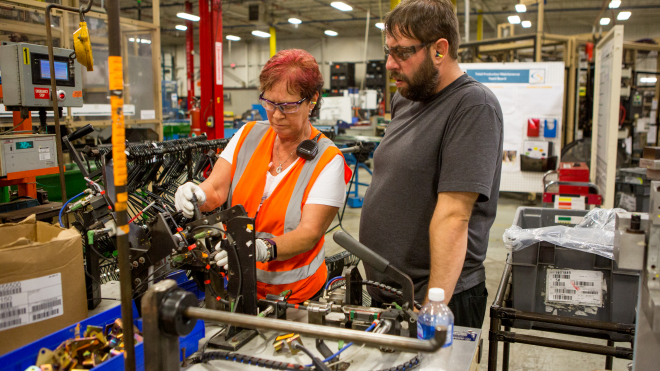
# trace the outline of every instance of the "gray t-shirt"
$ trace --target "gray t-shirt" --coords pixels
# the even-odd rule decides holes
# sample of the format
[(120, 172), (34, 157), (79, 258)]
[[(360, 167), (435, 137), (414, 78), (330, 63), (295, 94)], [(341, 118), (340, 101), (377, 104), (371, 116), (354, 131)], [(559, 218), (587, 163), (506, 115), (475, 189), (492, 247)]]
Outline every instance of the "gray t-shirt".
[[(488, 245), (490, 227), (495, 219), (501, 174), (503, 125), (501, 108), (495, 95), (485, 86), (464, 74), (427, 102), (414, 102), (406, 99), (397, 93), (392, 100), (392, 120), (381, 143), (374, 154), (373, 178), (365, 196), (361, 217), (359, 238), (362, 243), (385, 258), (394, 266), (410, 276), (415, 286), (415, 298), (420, 302), (425, 298), (430, 274), (430, 223), (440, 192), (473, 192), (479, 194), (469, 222), (467, 252), (464, 265), (454, 293), (459, 293), (485, 281), (484, 261)], [(398, 287), (394, 281), (365, 264), (367, 279)], [(369, 286), (369, 294), (381, 302), (392, 302), (395, 296)]]

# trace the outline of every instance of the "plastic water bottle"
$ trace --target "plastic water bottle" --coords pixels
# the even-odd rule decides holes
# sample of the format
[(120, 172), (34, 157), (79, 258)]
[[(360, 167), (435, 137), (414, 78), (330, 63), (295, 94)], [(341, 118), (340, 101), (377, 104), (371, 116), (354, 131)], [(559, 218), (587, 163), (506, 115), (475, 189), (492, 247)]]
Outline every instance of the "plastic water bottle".
[(448, 306), (444, 303), (445, 295), (444, 290), (440, 288), (430, 288), (428, 296), (429, 302), (423, 306), (418, 315), (417, 326), (418, 339), (429, 340), (435, 336), (435, 326), (447, 326), (447, 335), (445, 343), (441, 349), (435, 353), (429, 354), (421, 354), (420, 361), (420, 366), (431, 366), (436, 370), (444, 370), (448, 369), (453, 341), (453, 336), (454, 316)]

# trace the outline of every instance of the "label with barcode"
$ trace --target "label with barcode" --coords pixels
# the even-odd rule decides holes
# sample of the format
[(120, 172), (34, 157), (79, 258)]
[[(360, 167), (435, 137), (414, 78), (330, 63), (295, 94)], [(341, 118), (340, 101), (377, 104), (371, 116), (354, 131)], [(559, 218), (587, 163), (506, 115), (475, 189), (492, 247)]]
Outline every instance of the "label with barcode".
[(48, 276), (3, 284), (0, 284), (0, 331), (41, 321), (63, 315), (63, 302), (61, 276), (60, 272)]
[(581, 270), (563, 269), (548, 269), (546, 283), (546, 302), (553, 302), (602, 307), (602, 296), (603, 276), (602, 272)]

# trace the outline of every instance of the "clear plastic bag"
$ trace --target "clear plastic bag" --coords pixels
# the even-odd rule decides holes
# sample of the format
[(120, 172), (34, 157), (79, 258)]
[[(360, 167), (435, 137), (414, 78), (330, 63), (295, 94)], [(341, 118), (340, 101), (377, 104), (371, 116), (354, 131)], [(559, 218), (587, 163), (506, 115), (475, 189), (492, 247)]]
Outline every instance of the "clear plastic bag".
[(503, 238), (506, 247), (512, 251), (518, 251), (531, 245), (541, 241), (552, 243), (559, 246), (596, 254), (613, 260), (613, 247), (616, 213), (626, 211), (618, 208), (612, 209), (603, 209), (597, 208), (587, 213), (582, 222), (574, 227), (560, 226), (554, 226), (531, 229), (523, 229), (518, 226), (512, 226), (505, 231)]

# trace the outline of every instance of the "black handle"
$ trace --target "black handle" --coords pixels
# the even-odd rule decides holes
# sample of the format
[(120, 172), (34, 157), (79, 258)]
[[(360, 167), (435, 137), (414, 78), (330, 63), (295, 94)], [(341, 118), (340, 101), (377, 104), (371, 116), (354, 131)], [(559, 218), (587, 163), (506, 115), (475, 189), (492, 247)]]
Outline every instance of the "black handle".
[(381, 273), (384, 273), (386, 269), (390, 264), (386, 259), (377, 254), (345, 232), (343, 231), (338, 231), (332, 235), (335, 242), (359, 258), (364, 261), (364, 263), (374, 268)]
[(68, 141), (73, 141), (83, 137), (94, 132), (94, 128), (90, 124), (86, 124), (88, 125), (83, 126), (67, 136)]

